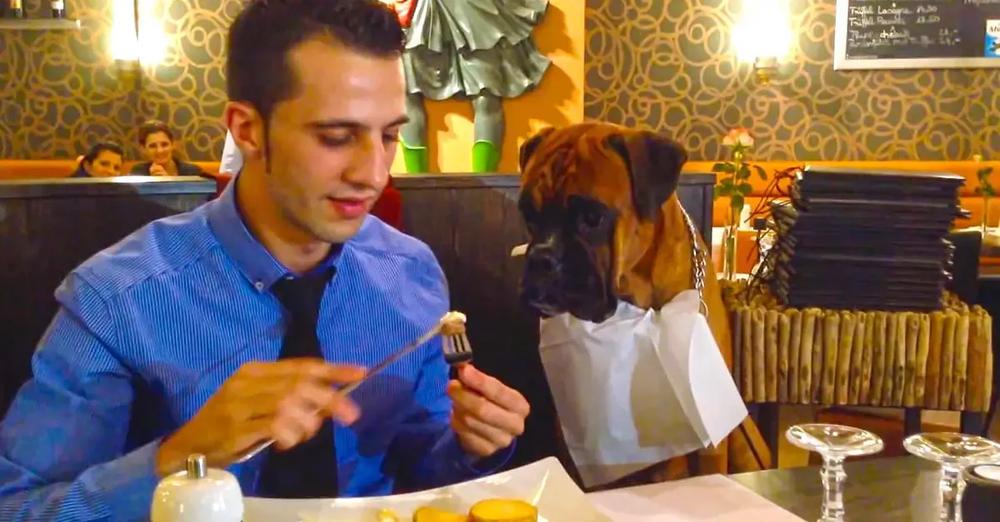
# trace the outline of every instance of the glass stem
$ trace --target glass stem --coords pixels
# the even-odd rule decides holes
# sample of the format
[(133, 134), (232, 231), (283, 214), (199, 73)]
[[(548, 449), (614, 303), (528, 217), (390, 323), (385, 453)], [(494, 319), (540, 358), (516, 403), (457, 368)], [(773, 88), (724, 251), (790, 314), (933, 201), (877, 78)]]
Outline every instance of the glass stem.
[(824, 492), (821, 517), (819, 522), (842, 522), (844, 518), (843, 492), (846, 476), (843, 466), (844, 458), (840, 457), (823, 455), (824, 463), (821, 471), (821, 475)]
[(940, 516), (940, 521), (945, 522), (961, 522), (961, 499), (965, 484), (961, 477), (961, 469), (952, 466), (944, 465), (941, 467), (942, 473), (940, 484), (940, 488), (942, 500)]

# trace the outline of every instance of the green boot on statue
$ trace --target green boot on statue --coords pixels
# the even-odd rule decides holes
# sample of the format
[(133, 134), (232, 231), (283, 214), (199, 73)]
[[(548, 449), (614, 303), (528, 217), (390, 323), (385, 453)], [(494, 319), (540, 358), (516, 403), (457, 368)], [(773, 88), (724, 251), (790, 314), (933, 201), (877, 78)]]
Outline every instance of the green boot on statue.
[(405, 142), (401, 142), (405, 168), (408, 173), (425, 173), (429, 172), (429, 159), (427, 147), (423, 146), (420, 147), (407, 145)]
[(481, 140), (474, 143), (472, 154), (472, 171), (476, 173), (496, 172), (500, 159), (500, 153), (498, 147), (490, 141)]

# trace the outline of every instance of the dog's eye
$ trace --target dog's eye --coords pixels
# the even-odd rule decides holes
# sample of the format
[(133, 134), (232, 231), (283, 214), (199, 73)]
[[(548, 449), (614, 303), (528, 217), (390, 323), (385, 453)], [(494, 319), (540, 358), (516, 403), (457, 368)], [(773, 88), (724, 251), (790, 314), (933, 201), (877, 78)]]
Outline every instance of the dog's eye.
[(606, 214), (595, 209), (586, 209), (581, 213), (580, 220), (583, 226), (588, 229), (593, 230), (601, 228), (604, 224), (606, 218)]

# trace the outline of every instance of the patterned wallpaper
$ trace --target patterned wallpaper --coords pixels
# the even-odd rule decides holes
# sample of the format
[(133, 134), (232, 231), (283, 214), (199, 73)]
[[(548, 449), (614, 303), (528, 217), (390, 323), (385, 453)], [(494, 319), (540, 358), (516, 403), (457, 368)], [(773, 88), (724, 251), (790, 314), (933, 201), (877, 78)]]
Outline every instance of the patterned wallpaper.
[[(67, 0), (68, 17), (83, 19), (82, 31), (0, 31), (0, 157), (34, 159), (75, 157), (96, 141), (107, 139), (126, 145), (130, 159), (138, 159), (136, 126), (148, 117), (167, 121), (182, 144), (182, 155), (193, 160), (215, 159), (220, 155), (225, 133), (220, 119), (226, 98), (224, 72), (225, 30), (241, 6), (238, 0), (161, 0), (155, 3), (168, 38), (168, 53), (161, 66), (145, 71), (138, 81), (128, 81), (118, 74), (108, 48), (112, 17), (111, 0)], [(47, 16), (47, 2), (25, 1), (29, 16)]]
[[(586, 117), (663, 130), (685, 142), (694, 160), (720, 157), (720, 136), (730, 126), (748, 126), (759, 140), (755, 157), (762, 159), (965, 159), (978, 152), (995, 158), (1000, 152), (1000, 70), (833, 71), (832, 65), (835, 0), (790, 0), (794, 26), (800, 29), (794, 57), (769, 86), (758, 86), (748, 65), (736, 63), (731, 51), (729, 29), (738, 14), (739, 0), (586, 0)], [(119, 78), (108, 50), (112, 0), (68, 0), (68, 13), (85, 21), (82, 32), (0, 31), (0, 158), (74, 157), (99, 138), (121, 141), (137, 159), (136, 124), (151, 116), (167, 121), (181, 138), (184, 155), (193, 160), (217, 159), (224, 136), (220, 118), (225, 101), (223, 67), (225, 29), (240, 7), (239, 0), (156, 0), (170, 42), (167, 60), (133, 84)], [(28, 0), (25, 5), (35, 16), (46, 16), (44, 2)]]
[(835, 0), (790, 0), (790, 9), (798, 35), (794, 57), (768, 86), (757, 85), (750, 66), (736, 63), (730, 44), (730, 30), (740, 10), (739, 0), (587, 0), (585, 117), (645, 127), (672, 134), (688, 146), (692, 159), (719, 159), (721, 135), (731, 126), (746, 126), (757, 138), (756, 158), (820, 160), (967, 159), (977, 152), (995, 158), (1000, 154), (1000, 69), (883, 71), (833, 71)]

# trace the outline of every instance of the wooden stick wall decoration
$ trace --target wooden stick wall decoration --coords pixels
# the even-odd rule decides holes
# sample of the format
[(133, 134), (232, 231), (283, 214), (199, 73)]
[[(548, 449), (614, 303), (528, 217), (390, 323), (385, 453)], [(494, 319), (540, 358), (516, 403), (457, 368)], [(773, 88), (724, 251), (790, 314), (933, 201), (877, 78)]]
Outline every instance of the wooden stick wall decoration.
[(993, 355), (991, 347), (992, 317), (979, 306), (970, 307), (950, 295), (944, 310), (931, 313), (797, 309), (782, 307), (771, 295), (759, 294), (748, 300), (740, 293), (746, 288), (738, 283), (727, 283), (724, 293), (733, 328), (733, 377), (746, 402), (831, 405), (862, 405), (892, 407), (920, 407), (932, 409), (983, 412), (988, 410), (992, 389)]

